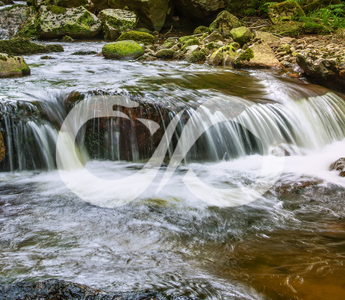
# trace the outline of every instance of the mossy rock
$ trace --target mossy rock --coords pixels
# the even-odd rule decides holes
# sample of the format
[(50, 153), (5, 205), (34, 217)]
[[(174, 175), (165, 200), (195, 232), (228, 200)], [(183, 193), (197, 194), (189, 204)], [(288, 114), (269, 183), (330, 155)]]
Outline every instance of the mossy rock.
[(29, 7), (27, 10), (27, 17), (25, 21), (19, 26), (16, 35), (16, 37), (37, 37), (37, 18), (36, 11), (34, 7)]
[(329, 30), (324, 26), (320, 24), (313, 22), (306, 22), (302, 27), (304, 33), (309, 34), (317, 34), (324, 35), (329, 34)]
[(124, 41), (119, 41), (117, 42), (104, 45), (102, 49), (102, 52), (105, 58), (109, 59), (128, 60), (135, 59), (143, 55), (144, 51), (140, 45), (136, 42), (132, 40), (126, 40)]
[(64, 50), (62, 46), (58, 44), (52, 44), (48, 45), (42, 44), (37, 44), (32, 42), (27, 38), (18, 38), (20, 37), (9, 40), (0, 40), (0, 52), (5, 53), (12, 55), (20, 55), (31, 54), (42, 53), (59, 52), (63, 52)]
[(209, 35), (203, 39), (204, 43), (207, 43), (219, 41), (224, 41), (224, 39), (222, 35), (216, 31), (213, 32)]
[(211, 24), (209, 28), (211, 32), (216, 31), (217, 31), (225, 37), (229, 37), (230, 35), (230, 31), (234, 28), (238, 27), (241, 25), (237, 17), (233, 15), (227, 11), (222, 11), (222, 12), (218, 14), (217, 18)]
[(141, 32), (147, 33), (153, 35), (153, 31), (150, 30), (145, 28), (139, 28), (137, 29), (136, 30), (136, 31)]
[(302, 17), (305, 17), (305, 14), (303, 10), (297, 2), (293, 1), (288, 1), (280, 3), (271, 5), (268, 8), (268, 15), (272, 23), (276, 25), (283, 22), (297, 20)]
[(195, 29), (193, 34), (195, 35), (199, 34), (208, 33), (208, 34), (210, 33), (210, 29), (208, 27), (204, 26), (200, 26)]
[(200, 39), (198, 39), (194, 37), (190, 39), (189, 39), (183, 43), (183, 45), (182, 50), (183, 50), (187, 47), (194, 45), (199, 45), (201, 44), (199, 40)]
[(3, 136), (1, 132), (0, 133), (0, 163), (5, 157), (5, 146)]
[(261, 30), (266, 31), (273, 33), (284, 36), (297, 37), (301, 34), (303, 33), (303, 27), (304, 23), (300, 22), (294, 22), (290, 21), (292, 22), (286, 22), (283, 24), (274, 25), (269, 27), (264, 28)]
[(244, 52), (239, 55), (235, 61), (235, 66), (240, 64), (241, 62), (246, 61), (250, 61), (253, 57), (254, 59), (254, 53), (252, 49), (250, 48), (249, 48), (244, 51)]
[[(0, 78), (15, 77), (20, 77), (30, 75), (30, 69), (22, 57), (16, 56), (9, 56), (8, 54), (0, 53)], [(1, 156), (0, 159), (1, 161)]]
[(159, 50), (156, 54), (156, 57), (159, 59), (172, 59), (175, 53), (175, 51), (171, 49), (161, 49), (163, 50)]
[(118, 39), (118, 41), (133, 40), (131, 41), (141, 42), (145, 44), (153, 44), (155, 40), (154, 36), (150, 34), (144, 32), (134, 31), (129, 31), (122, 34), (121, 35)]
[(238, 56), (237, 49), (231, 44), (229, 44), (223, 47), (222, 47), (212, 54), (209, 60), (209, 63), (217, 66), (223, 64), (227, 65), (231, 65), (237, 57)]
[(204, 63), (206, 60), (206, 55), (205, 51), (201, 50), (202, 51), (195, 51), (190, 54), (185, 60), (189, 62), (190, 63)]
[(217, 49), (218, 48), (215, 42), (211, 42), (207, 44), (206, 43), (205, 48), (210, 50)]
[(165, 49), (169, 49), (173, 47), (176, 43), (176, 40), (172, 38), (168, 38), (168, 39), (164, 41), (164, 42), (159, 48), (159, 50)]
[(193, 36), (184, 36), (179, 38), (179, 42), (183, 44), (187, 42), (188, 40), (193, 39), (197, 39)]
[(134, 29), (137, 23), (137, 17), (135, 13), (131, 11), (119, 9), (105, 9), (99, 13), (98, 17), (102, 22), (104, 35), (105, 39), (111, 40), (115, 40), (123, 33), (129, 30)]
[(73, 38), (91, 38), (97, 36), (102, 29), (102, 25), (100, 20), (82, 6), (75, 8), (63, 8), (59, 10), (50, 6), (41, 6), (38, 15), (38, 24), (37, 28), (39, 36), (44, 39), (61, 38), (66, 35), (70, 36)]
[(230, 31), (230, 34), (234, 41), (238, 43), (242, 46), (246, 43), (250, 41), (252, 39), (253, 35), (249, 28), (245, 27), (237, 27), (239, 28), (235, 28)]
[(62, 38), (62, 42), (73, 42), (74, 41), (73, 38), (67, 35)]

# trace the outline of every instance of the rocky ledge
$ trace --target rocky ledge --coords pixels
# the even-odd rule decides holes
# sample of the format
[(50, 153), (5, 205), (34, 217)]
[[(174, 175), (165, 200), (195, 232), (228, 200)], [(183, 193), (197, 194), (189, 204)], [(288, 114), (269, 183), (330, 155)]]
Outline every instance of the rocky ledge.
[(153, 291), (124, 292), (104, 293), (98, 290), (82, 285), (62, 280), (51, 279), (49, 280), (38, 282), (21, 282), (9, 285), (0, 286), (0, 300), (11, 300), (16, 299), (16, 300), (39, 299), (64, 300), (122, 300), (169, 300), (167, 299), (176, 300), (187, 300), (190, 298), (176, 296), (168, 297), (159, 292)]

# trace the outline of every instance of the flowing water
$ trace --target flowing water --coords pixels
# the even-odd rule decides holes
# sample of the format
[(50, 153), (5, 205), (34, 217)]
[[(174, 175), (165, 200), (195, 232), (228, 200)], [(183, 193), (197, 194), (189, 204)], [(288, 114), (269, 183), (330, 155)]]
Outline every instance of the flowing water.
[[(51, 54), (52, 59), (43, 60), (39, 54), (25, 57), (32, 70), (31, 77), (1, 79), (0, 94), (1, 130), (4, 134), (7, 157), (0, 165), (0, 282), (60, 278), (111, 291), (122, 291), (152, 288), (173, 295), (182, 295), (203, 299), (345, 299), (345, 180), (329, 169), (330, 164), (345, 155), (345, 102), (341, 97), (325, 89), (288, 77), (284, 72), (262, 71), (242, 71), (176, 62), (154, 62), (148, 63), (109, 61), (93, 56), (71, 55), (77, 51), (100, 51), (103, 43), (65, 43), (65, 53)], [(172, 142), (161, 149), (154, 135), (140, 135), (138, 124), (121, 122), (116, 118), (96, 118), (100, 107), (95, 105), (90, 108), (95, 117), (79, 130), (76, 143), (63, 144), (57, 157), (64, 162), (61, 169), (57, 170), (56, 150), (59, 131), (71, 108), (105, 95), (122, 95), (142, 105), (141, 119), (154, 115), (160, 129), (155, 133)], [(269, 175), (260, 173), (267, 159), (274, 162), (278, 154), (285, 153), (283, 170), (272, 184)], [(255, 194), (255, 201), (247, 201), (254, 183), (259, 177), (263, 193)], [(164, 154), (157, 164), (148, 164), (150, 157), (159, 150)], [(135, 191), (142, 191), (133, 202), (126, 199)], [(171, 137), (165, 134), (176, 120)], [(77, 102), (70, 101), (72, 92), (76, 93)], [(73, 182), (73, 192), (64, 184)], [(86, 113), (81, 109), (78, 114), (81, 120)], [(192, 169), (194, 176), (186, 180)]]

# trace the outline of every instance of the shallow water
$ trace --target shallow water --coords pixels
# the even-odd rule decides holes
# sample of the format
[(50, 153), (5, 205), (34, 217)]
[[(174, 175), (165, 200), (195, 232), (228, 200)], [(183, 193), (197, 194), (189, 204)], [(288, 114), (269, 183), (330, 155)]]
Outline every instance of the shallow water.
[[(246, 111), (251, 120), (257, 116), (267, 121), (258, 131), (269, 132), (268, 121), (276, 115), (283, 116), (292, 129), (294, 140), (284, 146), (292, 155), (285, 157), (284, 170), (277, 183), (253, 203), (235, 207), (224, 207), (210, 194), (207, 202), (200, 200), (186, 186), (184, 179), (189, 169), (193, 170), (199, 180), (208, 186), (224, 189), (248, 186), (258, 178), (265, 157), (259, 154), (240, 155), (236, 159), (220, 155), (204, 160), (195, 155), (180, 165), (164, 187), (157, 192), (167, 169), (166, 165), (156, 168), (157, 174), (141, 196), (126, 205), (118, 206), (121, 196), (108, 185), (95, 187), (82, 176), (79, 170), (66, 171), (80, 191), (90, 196), (86, 202), (70, 191), (63, 183), (58, 170), (26, 170), (0, 173), (0, 279), (2, 283), (30, 279), (59, 278), (89, 285), (97, 288), (122, 291), (151, 288), (161, 290), (168, 294), (183, 295), (204, 299), (343, 299), (345, 295), (345, 208), (345, 180), (329, 170), (329, 165), (342, 156), (345, 150), (344, 115), (345, 111), (343, 100), (325, 89), (290, 78), (284, 73), (268, 71), (234, 71), (230, 69), (171, 62), (158, 62), (148, 63), (107, 61), (100, 57), (70, 55), (76, 51), (100, 51), (103, 43), (65, 43), (65, 53), (49, 54), (56, 59), (42, 60), (39, 54), (25, 57), (32, 70), (32, 77), (1, 80), (0, 93), (2, 103), (26, 101), (45, 103), (62, 119), (66, 116), (60, 105), (72, 90), (85, 92), (96, 90), (129, 94), (176, 107), (202, 103), (215, 96), (229, 102), (251, 103)], [(86, 163), (86, 169), (97, 177), (108, 181), (131, 176), (144, 167), (145, 162), (139, 160), (134, 162), (102, 160), (91, 160)], [(146, 183), (144, 174), (138, 181), (121, 187), (125, 190), (133, 190)], [(272, 136), (261, 139), (273, 144)], [(210, 146), (217, 143), (211, 139), (206, 139)], [(57, 129), (52, 125), (51, 130), (57, 134)], [(227, 131), (221, 131), (221, 136), (226, 136)]]

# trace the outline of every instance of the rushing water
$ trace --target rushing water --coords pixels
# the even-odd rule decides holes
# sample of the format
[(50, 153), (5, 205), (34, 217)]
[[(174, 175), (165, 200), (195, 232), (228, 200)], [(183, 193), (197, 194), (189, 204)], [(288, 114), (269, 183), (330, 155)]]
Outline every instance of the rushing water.
[[(100, 51), (102, 43), (65, 44), (65, 53), (51, 54), (52, 60), (43, 60), (39, 54), (25, 57), (32, 70), (32, 76), (18, 79), (2, 79), (0, 90), (1, 128), (5, 135), (7, 158), (0, 165), (0, 208), (1, 212), (0, 251), (0, 269), (1, 283), (27, 279), (60, 278), (104, 289), (121, 291), (152, 288), (171, 294), (184, 295), (204, 299), (345, 299), (345, 208), (345, 180), (329, 170), (329, 165), (345, 154), (345, 104), (342, 98), (327, 90), (289, 77), (282, 73), (267, 71), (242, 71), (183, 63), (159, 62), (148, 63), (108, 61), (101, 57), (72, 55), (76, 51)], [(157, 146), (142, 149), (133, 123), (124, 134), (116, 120), (110, 120), (102, 131), (97, 117), (79, 132), (77, 153), (87, 170), (103, 181), (86, 180), (68, 146), (61, 154), (68, 162), (60, 172), (56, 168), (56, 143), (60, 127), (71, 108), (65, 102), (73, 90), (85, 95), (85, 103), (95, 94), (122, 95), (148, 105), (145, 113), (153, 112), (162, 117), (160, 126), (166, 128), (171, 120), (184, 110), (162, 165), (150, 167), (156, 172), (151, 182), (145, 173), (121, 186), (121, 191), (145, 190), (136, 200), (119, 207), (125, 196), (107, 182), (127, 178), (142, 170)], [(229, 207), (211, 194), (204, 193), (205, 203), (187, 188), (184, 179), (190, 168), (206, 186), (222, 189), (247, 187), (258, 178), (265, 157), (274, 157), (275, 145), (286, 153), (284, 170), (277, 183), (256, 201), (238, 207)], [(166, 177), (179, 139), (185, 144), (198, 138), (198, 142), (190, 148), (183, 145), (179, 165), (171, 177)], [(221, 121), (197, 138), (194, 131), (184, 131), (190, 123), (203, 128)], [(82, 198), (71, 192), (60, 178), (65, 173), (72, 179)], [(95, 147), (83, 145), (90, 133), (94, 135)], [(119, 145), (126, 138), (130, 140), (122, 153)], [(198, 109), (210, 99), (215, 106)], [(226, 122), (229, 109), (234, 118)], [(148, 145), (155, 144), (154, 138), (148, 138)], [(107, 151), (99, 148), (103, 142)], [(167, 185), (160, 189), (163, 180)]]

